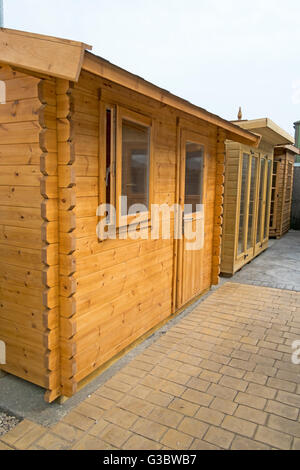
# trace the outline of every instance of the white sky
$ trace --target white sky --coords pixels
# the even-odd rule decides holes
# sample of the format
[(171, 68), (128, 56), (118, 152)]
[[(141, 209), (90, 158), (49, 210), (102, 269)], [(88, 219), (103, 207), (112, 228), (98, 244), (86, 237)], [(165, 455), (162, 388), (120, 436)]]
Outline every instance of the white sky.
[(238, 107), (242, 106), (244, 119), (268, 117), (293, 135), (293, 122), (300, 119), (300, 0), (165, 0), (52, 0), (47, 2), (38, 0), (4, 0), (4, 19), (6, 27), (78, 40), (93, 45), (93, 52), (122, 67), (202, 107), (227, 119), (236, 119)]

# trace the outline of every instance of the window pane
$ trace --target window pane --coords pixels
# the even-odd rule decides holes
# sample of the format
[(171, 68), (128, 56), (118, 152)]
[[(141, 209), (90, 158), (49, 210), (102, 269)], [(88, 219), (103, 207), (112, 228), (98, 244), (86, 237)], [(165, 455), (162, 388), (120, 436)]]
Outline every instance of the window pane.
[(238, 256), (245, 251), (244, 245), (245, 229), (245, 214), (247, 201), (246, 194), (247, 196), (248, 184), (249, 160), (249, 154), (243, 154), (243, 160), (242, 175), (241, 188), (240, 211), (239, 231), (238, 248)]
[[(142, 204), (149, 209), (149, 177), (150, 155), (150, 128), (127, 120), (123, 120), (122, 125), (122, 196), (127, 196), (128, 209), (134, 204)], [(122, 206), (122, 215), (127, 215), (127, 208)]]
[(196, 204), (202, 204), (203, 196), (202, 194), (203, 190), (203, 171), (204, 151), (204, 147), (198, 143), (187, 142), (186, 147), (186, 157), (185, 180), (185, 204), (192, 205), (192, 209), (186, 211), (186, 213), (192, 213), (196, 212)]
[(264, 240), (267, 236), (269, 227), (270, 216), (270, 208), (269, 210), (270, 204), (270, 199), (271, 195), (270, 193), (270, 189), (272, 178), (272, 161), (268, 160), (267, 180), (267, 188), (266, 203), (265, 214), (264, 233)]
[(109, 108), (106, 111), (106, 203), (109, 204), (111, 203), (111, 170), (112, 172), (111, 165), (111, 160), (112, 154), (111, 156), (112, 148), (111, 150), (112, 134), (112, 112)]
[(257, 169), (257, 163), (258, 161), (256, 157), (252, 156), (251, 169), (250, 189), (249, 208), (248, 224), (247, 245), (247, 249), (250, 249), (253, 245), (253, 222), (254, 218), (255, 198), (256, 189)]
[(278, 162), (274, 161), (273, 165), (272, 180), (272, 190), (271, 197), (270, 216), (270, 226), (271, 228), (275, 228), (276, 217), (275, 210), (276, 201), (277, 195), (276, 189), (277, 183), (277, 178)]
[(260, 164), (261, 164), (260, 175), (260, 188), (259, 192), (258, 211), (257, 230), (256, 243), (262, 242), (261, 241), (261, 236), (262, 218), (263, 204), (264, 194), (263, 194), (265, 175), (265, 166), (266, 160), (262, 158)]

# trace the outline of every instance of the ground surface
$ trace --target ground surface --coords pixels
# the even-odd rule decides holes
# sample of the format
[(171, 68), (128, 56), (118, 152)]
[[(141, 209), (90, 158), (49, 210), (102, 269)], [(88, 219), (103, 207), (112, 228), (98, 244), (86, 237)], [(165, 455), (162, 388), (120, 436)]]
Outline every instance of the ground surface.
[[(13, 430), (0, 438), (0, 448), (92, 448), (183, 448), (300, 448), (300, 367), (291, 363), (291, 341), (300, 338), (300, 292), (300, 258), (300, 232), (291, 232), (282, 239), (271, 242), (271, 248), (230, 279), (222, 279), (221, 286), (185, 312), (121, 360), (65, 405), (46, 405), (43, 401), (43, 390), (11, 376), (0, 379), (0, 405), (26, 419)], [(262, 288), (271, 285), (277, 289)]]
[(291, 231), (279, 240), (269, 240), (269, 248), (263, 253), (237, 273), (229, 280), (236, 282), (269, 287), (274, 287), (283, 289), (300, 291), (300, 231)]
[(194, 310), (138, 355), (87, 398), (66, 415), (58, 424), (47, 427), (25, 420), (14, 429), (0, 438), (2, 448), (31, 449), (147, 449), (151, 450), (160, 449), (300, 449), (300, 366), (292, 363), (292, 341), (300, 339), (300, 292), (267, 288), (228, 282), (199, 304)]

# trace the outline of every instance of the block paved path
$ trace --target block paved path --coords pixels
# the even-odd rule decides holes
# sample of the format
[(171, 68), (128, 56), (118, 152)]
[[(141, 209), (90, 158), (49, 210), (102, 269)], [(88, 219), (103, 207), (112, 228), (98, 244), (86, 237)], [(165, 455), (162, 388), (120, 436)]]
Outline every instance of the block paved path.
[(103, 385), (92, 395), (74, 409), (57, 424), (47, 428), (27, 420), (22, 421), (15, 429), (0, 438), (0, 449), (74, 449), (78, 450), (143, 449), (149, 450), (170, 449), (190, 450), (221, 449), (300, 449), (300, 366), (292, 363), (292, 342), (300, 339), (300, 292), (238, 284), (228, 282), (201, 303), (190, 313)]

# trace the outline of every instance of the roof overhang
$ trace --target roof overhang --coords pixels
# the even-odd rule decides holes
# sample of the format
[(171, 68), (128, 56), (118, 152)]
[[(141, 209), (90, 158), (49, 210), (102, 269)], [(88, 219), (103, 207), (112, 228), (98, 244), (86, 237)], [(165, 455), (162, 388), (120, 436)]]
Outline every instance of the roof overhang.
[(49, 75), (73, 81), (78, 81), (82, 65), (85, 50), (92, 47), (80, 42), (79, 42), (14, 30), (2, 28), (0, 28), (0, 62), (35, 72)]
[(205, 110), (167, 91), (162, 89), (131, 73), (110, 63), (102, 58), (86, 52), (92, 48), (84, 43), (9, 29), (0, 28), (0, 63), (31, 71), (77, 82), (81, 71), (83, 69), (108, 80), (167, 105), (210, 123), (226, 131), (226, 138), (235, 141), (253, 146), (258, 147), (261, 138), (250, 131)]
[(291, 152), (290, 153), (297, 155), (300, 155), (300, 149), (299, 149), (293, 145), (278, 145), (280, 146), (276, 146), (275, 149)]
[(259, 119), (240, 121), (232, 121), (237, 125), (245, 129), (249, 130), (253, 132), (261, 135), (263, 139), (274, 146), (278, 146), (294, 144), (294, 138), (276, 124), (269, 118), (263, 118)]
[(193, 104), (147, 81), (140, 77), (112, 64), (106, 60), (86, 51), (82, 67), (85, 70), (148, 97), (198, 118), (203, 120), (223, 129), (227, 134), (227, 138), (239, 142), (258, 147), (261, 137), (254, 134), (248, 130), (242, 129), (232, 123)]

